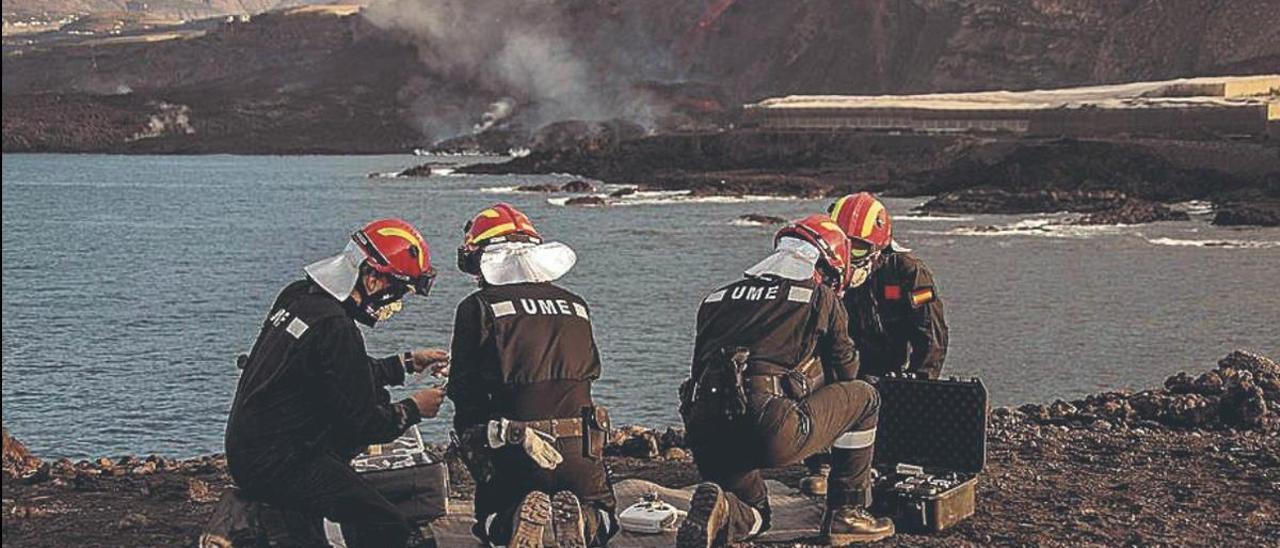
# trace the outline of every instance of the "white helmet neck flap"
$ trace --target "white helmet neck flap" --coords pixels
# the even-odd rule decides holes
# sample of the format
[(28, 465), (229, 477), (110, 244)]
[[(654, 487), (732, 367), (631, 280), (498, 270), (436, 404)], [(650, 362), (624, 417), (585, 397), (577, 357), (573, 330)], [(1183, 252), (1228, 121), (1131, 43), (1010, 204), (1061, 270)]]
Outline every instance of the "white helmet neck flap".
[(752, 277), (761, 277), (772, 276), (795, 281), (803, 281), (811, 279), (815, 273), (815, 266), (821, 257), (821, 251), (813, 244), (797, 238), (783, 237), (778, 242), (773, 253), (761, 261), (746, 270), (745, 275)]
[(355, 241), (349, 241), (341, 254), (318, 261), (304, 267), (304, 272), (318, 285), (337, 300), (344, 301), (350, 297), (358, 278), (360, 266), (367, 258)]
[(537, 244), (529, 242), (508, 242), (493, 244), (485, 247), (480, 258), (480, 273), (485, 283), (496, 286), (523, 283), (538, 283), (554, 281), (562, 277), (576, 265), (576, 253), (565, 244), (558, 242), (550, 242)]

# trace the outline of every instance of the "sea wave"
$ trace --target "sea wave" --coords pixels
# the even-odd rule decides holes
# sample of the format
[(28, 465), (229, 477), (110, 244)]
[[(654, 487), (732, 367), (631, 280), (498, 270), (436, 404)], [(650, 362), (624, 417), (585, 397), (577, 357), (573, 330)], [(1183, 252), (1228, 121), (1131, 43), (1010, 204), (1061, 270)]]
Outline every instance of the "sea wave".
[(926, 215), (898, 215), (893, 217), (894, 222), (902, 220), (916, 222), (965, 222), (974, 220), (974, 217), (964, 216), (948, 216)]
[(739, 227), (755, 227), (776, 226), (772, 223), (768, 223), (757, 221), (742, 219), (739, 218), (729, 221), (728, 225)]
[(1143, 238), (1149, 243), (1154, 245), (1184, 247), (1195, 247), (1225, 249), (1259, 249), (1280, 248), (1280, 241), (1221, 240), (1205, 239), (1184, 239), (1164, 237), (1158, 238)]
[(983, 237), (1029, 236), (1070, 239), (1082, 239), (1120, 232), (1127, 227), (1123, 225), (1083, 225), (1063, 224), (1059, 218), (1032, 218), (1018, 221), (1009, 225), (963, 226), (940, 232), (945, 235), (974, 236)]
[(517, 190), (518, 186), (503, 186), (501, 187), (491, 187), (481, 188), (480, 193), (499, 194), (506, 194), (519, 192)]
[(1213, 202), (1198, 200), (1189, 201), (1172, 204), (1171, 208), (1178, 211), (1183, 211), (1189, 215), (1196, 216), (1208, 215), (1213, 213)]
[[(627, 196), (616, 198), (611, 198), (606, 194), (595, 194), (589, 195), (605, 199), (609, 206), (621, 207), (628, 206), (655, 205), (695, 204), (726, 204), (756, 202), (789, 201), (796, 201), (802, 198), (785, 196), (759, 195), (727, 196), (692, 196), (690, 191), (641, 191)], [(564, 206), (571, 197), (555, 197), (547, 199), (547, 203), (556, 206)]]

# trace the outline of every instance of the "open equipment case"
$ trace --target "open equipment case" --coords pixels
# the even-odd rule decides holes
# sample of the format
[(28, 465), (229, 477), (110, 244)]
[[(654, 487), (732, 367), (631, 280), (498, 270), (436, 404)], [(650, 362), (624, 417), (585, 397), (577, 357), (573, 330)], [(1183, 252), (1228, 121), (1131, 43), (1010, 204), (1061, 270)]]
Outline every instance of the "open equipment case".
[(986, 434), (989, 410), (987, 390), (978, 378), (930, 380), (892, 374), (875, 380), (881, 399), (873, 464), (879, 476), (873, 483), (873, 513), (892, 517), (898, 530), (920, 532), (939, 532), (949, 528), (973, 515), (976, 507), (976, 485), (986, 459)]
[(359, 475), (370, 483), (412, 521), (421, 524), (447, 515), (449, 486), (448, 468), (445, 463), (432, 457), (426, 448), (417, 425), (410, 427), (398, 438), (390, 442), (371, 446), (352, 461), (352, 466)]

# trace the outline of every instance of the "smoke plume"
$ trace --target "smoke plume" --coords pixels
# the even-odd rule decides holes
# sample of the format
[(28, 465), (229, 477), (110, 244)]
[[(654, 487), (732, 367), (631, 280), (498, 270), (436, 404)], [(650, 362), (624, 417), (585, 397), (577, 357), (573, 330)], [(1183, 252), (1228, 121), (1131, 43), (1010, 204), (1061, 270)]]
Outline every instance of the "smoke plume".
[(426, 134), (439, 138), (470, 131), (483, 131), (505, 123), (520, 124), (531, 131), (550, 122), (569, 119), (594, 120), (625, 118), (647, 125), (656, 114), (645, 96), (632, 90), (635, 82), (645, 79), (664, 79), (670, 75), (667, 49), (655, 46), (634, 17), (610, 16), (600, 5), (546, 0), (381, 0), (364, 11), (366, 19), (413, 42), (433, 81), (416, 83), (400, 92)]

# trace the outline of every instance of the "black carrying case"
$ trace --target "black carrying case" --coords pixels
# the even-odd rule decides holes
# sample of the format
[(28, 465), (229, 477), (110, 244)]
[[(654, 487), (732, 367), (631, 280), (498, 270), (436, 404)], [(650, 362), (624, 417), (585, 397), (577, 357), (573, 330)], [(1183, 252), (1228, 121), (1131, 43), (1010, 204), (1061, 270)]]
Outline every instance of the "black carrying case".
[(369, 482), (407, 517), (420, 525), (448, 514), (449, 477), (447, 465), (427, 452), (417, 427), (413, 425), (400, 437), (388, 443), (373, 446), (352, 460), (352, 466), (361, 477)]
[(873, 485), (873, 512), (893, 517), (897, 528), (904, 531), (935, 532), (944, 530), (973, 515), (976, 507), (976, 485), (986, 460), (986, 434), (989, 408), (986, 388), (979, 379), (946, 379), (932, 380), (890, 375), (873, 382), (881, 396), (874, 460), (878, 476)]

